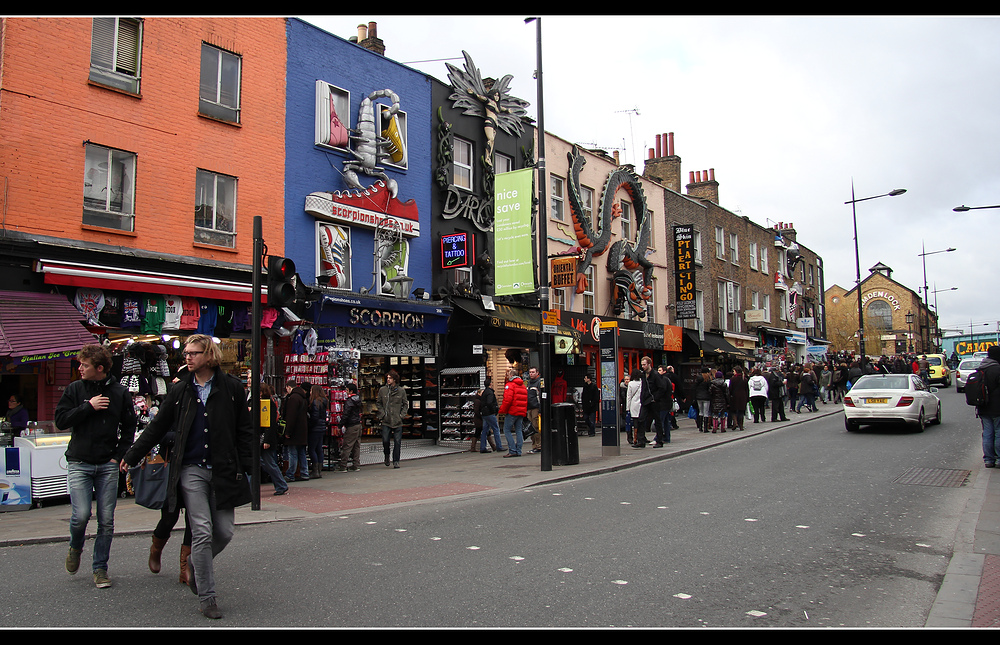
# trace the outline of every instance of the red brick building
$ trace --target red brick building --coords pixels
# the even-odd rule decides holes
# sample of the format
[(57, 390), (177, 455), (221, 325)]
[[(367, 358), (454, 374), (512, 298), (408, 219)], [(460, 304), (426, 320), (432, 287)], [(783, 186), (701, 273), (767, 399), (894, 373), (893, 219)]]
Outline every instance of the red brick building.
[[(249, 304), (254, 216), (263, 216), (263, 236), (271, 254), (283, 253), (283, 218), (286, 28), (284, 18), (7, 18), (0, 19), (0, 142), (0, 267), (3, 290), (64, 294), (70, 302), (80, 289), (141, 299), (169, 296), (204, 299), (234, 307)], [(24, 394), (32, 419), (51, 420), (51, 404), (71, 376), (67, 357), (50, 367), (23, 354), (3, 356), (3, 391)], [(32, 348), (35, 358), (58, 347), (66, 330), (55, 328)], [(123, 333), (156, 336), (151, 328), (136, 327)], [(91, 328), (115, 326), (99, 319)]]

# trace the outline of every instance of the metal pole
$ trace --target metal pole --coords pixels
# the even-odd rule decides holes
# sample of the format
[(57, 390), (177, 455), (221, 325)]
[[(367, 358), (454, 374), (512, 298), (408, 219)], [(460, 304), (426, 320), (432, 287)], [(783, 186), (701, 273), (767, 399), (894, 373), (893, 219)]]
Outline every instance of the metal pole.
[(263, 255), (262, 220), (261, 216), (255, 216), (253, 222), (252, 293), (252, 356), (250, 372), (250, 381), (251, 413), (254, 439), (252, 443), (253, 462), (251, 466), (252, 477), (251, 482), (252, 501), (251, 508), (256, 511), (261, 510), (260, 491), (260, 399), (261, 319), (262, 315), (261, 296), (261, 266)]
[(862, 302), (859, 252), (857, 226), (855, 192), (852, 178), (852, 212), (854, 236), (854, 242), (856, 261), (856, 271), (859, 333), (859, 348), (861, 361), (863, 367), (865, 354), (864, 319)]
[(549, 334), (545, 333), (543, 323), (544, 312), (549, 309), (549, 286), (547, 248), (547, 215), (546, 211), (547, 191), (547, 174), (545, 164), (545, 138), (543, 92), (541, 17), (527, 18), (525, 22), (536, 21), (536, 85), (538, 112), (538, 126), (536, 130), (538, 141), (538, 156), (536, 166), (538, 173), (538, 217), (536, 231), (539, 246), (538, 255), (539, 281), (539, 353), (541, 376), (543, 385), (540, 404), (541, 464), (541, 471), (552, 471), (552, 448), (550, 439), (551, 401), (547, 393), (552, 384), (551, 371), (551, 340)]
[(929, 336), (929, 320), (928, 297), (928, 291), (926, 271), (926, 254), (924, 241), (922, 241), (922, 256), (924, 291), (923, 316), (925, 323), (921, 331), (921, 353), (927, 354), (926, 348), (927, 344), (924, 338), (924, 333), (923, 329), (926, 328)]

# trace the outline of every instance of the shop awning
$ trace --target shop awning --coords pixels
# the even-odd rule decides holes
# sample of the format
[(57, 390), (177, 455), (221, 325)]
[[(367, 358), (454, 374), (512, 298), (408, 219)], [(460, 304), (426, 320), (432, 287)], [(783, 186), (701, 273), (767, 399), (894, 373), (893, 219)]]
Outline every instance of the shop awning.
[[(722, 336), (718, 334), (710, 332), (705, 332), (704, 337), (704, 341), (700, 343), (702, 349), (707, 357), (709, 355), (726, 356), (740, 360), (752, 359), (754, 357), (737, 348), (730, 343)], [(699, 346), (699, 336), (696, 330), (685, 329), (685, 333), (692, 342)]]
[[(495, 304), (495, 310), (486, 310), (480, 301), (469, 299), (454, 298), (455, 306), (472, 315), (483, 320), (489, 327), (523, 333), (537, 333), (541, 330), (539, 310), (500, 304)], [(577, 340), (581, 339), (581, 333), (574, 328), (564, 325), (558, 325), (556, 336), (566, 336)]]
[(86, 319), (63, 295), (28, 292), (0, 291), (0, 356), (9, 357), (17, 362), (29, 362), (74, 356), (82, 346), (96, 342), (96, 338), (84, 326)]
[(41, 259), (36, 261), (36, 271), (43, 272), (45, 283), (50, 284), (111, 290), (130, 291), (247, 302), (252, 302), (252, 283), (218, 280), (191, 276), (51, 260)]

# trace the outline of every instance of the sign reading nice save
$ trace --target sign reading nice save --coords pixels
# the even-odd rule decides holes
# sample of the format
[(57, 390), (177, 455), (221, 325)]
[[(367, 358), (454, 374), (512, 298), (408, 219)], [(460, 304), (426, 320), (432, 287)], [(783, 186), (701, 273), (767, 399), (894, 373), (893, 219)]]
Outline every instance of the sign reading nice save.
[(495, 274), (495, 295), (508, 295), (534, 292), (533, 238), (531, 231), (531, 204), (533, 169), (529, 168), (496, 175), (494, 196)]

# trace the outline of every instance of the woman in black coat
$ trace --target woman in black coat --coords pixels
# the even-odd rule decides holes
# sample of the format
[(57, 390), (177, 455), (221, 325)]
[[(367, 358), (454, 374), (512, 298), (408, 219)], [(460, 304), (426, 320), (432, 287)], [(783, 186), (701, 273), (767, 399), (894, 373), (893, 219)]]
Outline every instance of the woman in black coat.
[(749, 388), (748, 383), (741, 366), (735, 367), (729, 383), (729, 392), (730, 404), (729, 408), (731, 425), (740, 430), (744, 430), (744, 422), (747, 406), (749, 402)]

